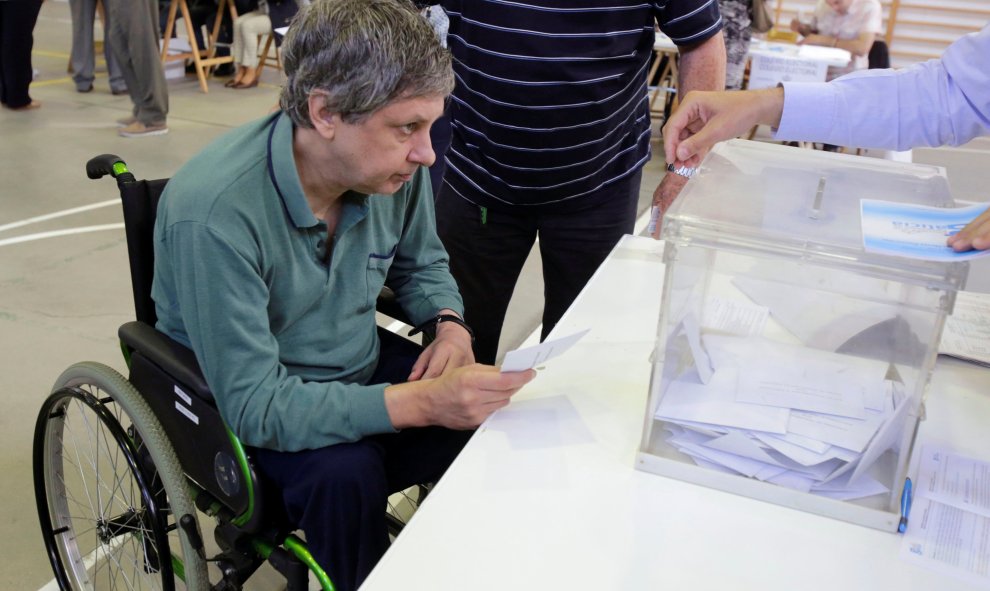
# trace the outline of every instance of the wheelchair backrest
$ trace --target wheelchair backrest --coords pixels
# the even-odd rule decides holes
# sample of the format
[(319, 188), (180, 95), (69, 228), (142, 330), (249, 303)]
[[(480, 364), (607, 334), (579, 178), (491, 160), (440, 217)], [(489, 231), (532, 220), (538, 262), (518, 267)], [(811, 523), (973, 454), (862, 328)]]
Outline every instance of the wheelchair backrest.
[(157, 318), (151, 294), (154, 266), (153, 232), (159, 201), (168, 179), (144, 180), (119, 183), (124, 213), (125, 229), (133, 295), (137, 320), (155, 327)]

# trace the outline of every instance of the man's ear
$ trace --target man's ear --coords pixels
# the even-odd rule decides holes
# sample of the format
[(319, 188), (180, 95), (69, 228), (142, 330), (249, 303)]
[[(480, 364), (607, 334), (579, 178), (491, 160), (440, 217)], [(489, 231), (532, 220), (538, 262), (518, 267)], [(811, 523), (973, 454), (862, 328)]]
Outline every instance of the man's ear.
[(341, 120), (338, 114), (330, 111), (327, 107), (327, 103), (326, 96), (321, 93), (315, 92), (311, 92), (308, 98), (308, 108), (310, 120), (314, 128), (320, 135), (326, 139), (332, 139), (335, 133), (337, 125), (341, 124)]

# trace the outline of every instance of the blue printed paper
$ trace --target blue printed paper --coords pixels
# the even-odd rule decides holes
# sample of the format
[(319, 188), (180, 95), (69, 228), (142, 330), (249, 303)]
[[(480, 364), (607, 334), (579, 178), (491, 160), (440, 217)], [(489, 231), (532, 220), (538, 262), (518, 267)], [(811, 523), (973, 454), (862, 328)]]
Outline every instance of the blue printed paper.
[(863, 199), (861, 203), (861, 219), (864, 249), (870, 252), (927, 260), (946, 261), (962, 261), (990, 254), (990, 250), (973, 250), (958, 253), (945, 244), (948, 237), (958, 232), (971, 221), (989, 208), (987, 203), (958, 208), (945, 208)]

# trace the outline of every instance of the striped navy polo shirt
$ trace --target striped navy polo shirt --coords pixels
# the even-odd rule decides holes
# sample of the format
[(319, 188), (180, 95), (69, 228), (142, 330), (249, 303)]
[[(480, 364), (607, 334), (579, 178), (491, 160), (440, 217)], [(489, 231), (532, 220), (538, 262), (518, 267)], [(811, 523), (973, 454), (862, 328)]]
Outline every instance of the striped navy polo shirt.
[(656, 2), (581, 0), (444, 0), (443, 5), (451, 19), (447, 43), (453, 54), (457, 86), (451, 99), (453, 141), (447, 154), (445, 181), (456, 193), (476, 204), (496, 209), (508, 205), (555, 207), (593, 204), (596, 190), (637, 170), (650, 158), (650, 123), (646, 84), (647, 66), (654, 44), (654, 18), (677, 45), (691, 45), (712, 37), (722, 28), (716, 0), (668, 0)]

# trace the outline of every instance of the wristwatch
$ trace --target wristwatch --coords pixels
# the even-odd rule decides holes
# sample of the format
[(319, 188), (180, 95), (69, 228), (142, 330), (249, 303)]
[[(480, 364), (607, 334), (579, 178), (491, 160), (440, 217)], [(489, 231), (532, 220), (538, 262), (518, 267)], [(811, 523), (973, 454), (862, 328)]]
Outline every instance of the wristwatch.
[(440, 314), (422, 323), (409, 332), (409, 336), (413, 336), (421, 332), (426, 332), (431, 338), (435, 337), (435, 332), (438, 325), (444, 322), (452, 322), (461, 326), (468, 332), (472, 342), (474, 342), (475, 338), (473, 330), (460, 318), (452, 314)]
[(698, 169), (695, 167), (679, 166), (675, 166), (672, 162), (667, 165), (667, 171), (678, 175), (686, 178), (690, 178), (695, 175)]

